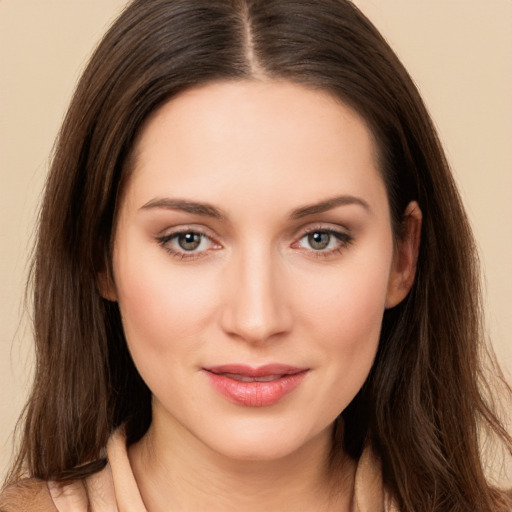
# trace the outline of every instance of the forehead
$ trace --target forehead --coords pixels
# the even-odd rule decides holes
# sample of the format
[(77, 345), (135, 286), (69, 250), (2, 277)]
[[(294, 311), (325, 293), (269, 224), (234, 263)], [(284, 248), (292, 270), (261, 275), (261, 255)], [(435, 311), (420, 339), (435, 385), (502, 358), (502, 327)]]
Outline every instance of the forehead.
[(202, 199), (215, 202), (228, 192), (251, 196), (259, 194), (261, 198), (269, 195), (270, 191), (286, 191), (287, 197), (299, 202), (307, 202), (333, 195), (333, 187), (338, 193), (381, 194), (384, 186), (378, 171), (374, 140), (366, 124), (358, 114), (328, 93), (281, 81), (236, 81), (213, 83), (188, 90), (167, 102), (146, 121), (135, 144), (133, 173), (127, 191), (142, 198), (162, 194), (185, 195), (201, 191)]

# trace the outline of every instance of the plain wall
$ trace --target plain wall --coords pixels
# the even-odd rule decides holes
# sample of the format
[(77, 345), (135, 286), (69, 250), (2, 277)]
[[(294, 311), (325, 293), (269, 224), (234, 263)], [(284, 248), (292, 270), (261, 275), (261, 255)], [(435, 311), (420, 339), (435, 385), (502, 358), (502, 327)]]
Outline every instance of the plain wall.
[[(379, 28), (401, 58), (416, 82), (438, 127), (475, 231), (485, 272), (487, 308), (490, 334), (497, 354), (508, 375), (512, 375), (512, 314), (512, 2), (507, 0), (357, 0), (355, 2)], [(100, 36), (126, 2), (122, 0), (0, 0), (0, 326), (0, 477), (4, 474), (11, 448), (11, 433), (27, 394), (33, 361), (27, 312), (23, 314), (23, 292), (37, 209), (53, 143), (80, 72)]]

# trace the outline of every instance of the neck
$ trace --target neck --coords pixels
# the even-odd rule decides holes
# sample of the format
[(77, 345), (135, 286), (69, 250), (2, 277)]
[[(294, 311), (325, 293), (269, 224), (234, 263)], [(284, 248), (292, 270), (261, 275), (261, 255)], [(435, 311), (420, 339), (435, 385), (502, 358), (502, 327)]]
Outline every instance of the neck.
[(129, 448), (130, 461), (144, 502), (149, 512), (187, 511), (206, 510), (210, 512), (278, 510), (325, 511), (350, 509), (353, 492), (353, 480), (355, 465), (347, 457), (335, 476), (329, 466), (329, 456), (332, 440), (332, 433), (330, 429), (289, 455), (273, 460), (235, 460), (213, 451), (196, 439), (187, 431), (180, 432), (164, 430), (155, 421), (145, 436), (137, 443)]

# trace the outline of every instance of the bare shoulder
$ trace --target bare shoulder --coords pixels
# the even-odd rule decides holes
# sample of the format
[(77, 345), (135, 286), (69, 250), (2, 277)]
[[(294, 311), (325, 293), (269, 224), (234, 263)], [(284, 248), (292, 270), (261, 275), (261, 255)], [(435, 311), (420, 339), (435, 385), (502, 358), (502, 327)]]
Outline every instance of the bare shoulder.
[(53, 502), (46, 481), (33, 478), (27, 478), (5, 488), (0, 495), (0, 512), (58, 512)]

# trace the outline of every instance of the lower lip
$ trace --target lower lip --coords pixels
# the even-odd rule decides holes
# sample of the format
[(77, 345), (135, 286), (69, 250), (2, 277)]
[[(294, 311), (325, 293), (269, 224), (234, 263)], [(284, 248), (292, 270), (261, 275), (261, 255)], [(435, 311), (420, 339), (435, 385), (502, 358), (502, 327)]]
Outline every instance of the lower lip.
[(229, 400), (239, 405), (251, 407), (261, 407), (273, 405), (297, 388), (305, 377), (307, 370), (295, 374), (285, 375), (275, 380), (266, 382), (243, 382), (218, 374), (213, 373), (209, 371), (205, 372), (214, 388)]

